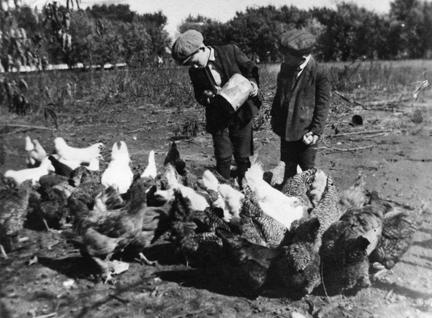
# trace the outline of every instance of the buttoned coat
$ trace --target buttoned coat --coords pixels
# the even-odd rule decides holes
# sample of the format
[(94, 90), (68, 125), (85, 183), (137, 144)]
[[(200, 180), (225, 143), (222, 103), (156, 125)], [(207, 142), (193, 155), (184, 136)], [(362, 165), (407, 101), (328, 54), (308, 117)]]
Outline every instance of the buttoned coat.
[[(190, 68), (189, 73), (194, 90), (195, 97), (198, 102), (206, 107), (206, 130), (211, 133), (225, 128), (232, 121), (240, 127), (244, 126), (249, 123), (258, 112), (261, 102), (258, 97), (249, 97), (246, 101), (233, 115), (229, 115), (221, 111), (215, 103), (208, 103), (204, 91), (212, 88), (208, 84), (206, 77), (210, 77), (208, 68)], [(214, 65), (221, 76), (221, 87), (236, 73), (240, 73), (245, 77), (259, 85), (258, 67), (235, 45), (229, 44), (220, 46), (213, 46), (215, 57)]]
[(328, 77), (328, 71), (311, 57), (305, 68), (298, 78), (296, 78), (297, 70), (283, 63), (281, 65), (281, 69), (277, 78), (277, 90), (272, 104), (271, 115), (271, 124), (273, 131), (285, 141), (300, 141), (306, 132), (311, 131), (317, 135), (321, 135), (323, 131), (328, 114), (329, 109), (330, 89), (330, 85)]

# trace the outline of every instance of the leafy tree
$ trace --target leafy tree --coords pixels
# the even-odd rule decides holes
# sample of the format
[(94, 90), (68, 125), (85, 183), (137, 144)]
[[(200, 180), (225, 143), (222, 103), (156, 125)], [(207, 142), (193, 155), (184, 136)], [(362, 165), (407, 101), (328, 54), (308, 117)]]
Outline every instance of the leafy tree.
[(150, 62), (150, 59), (152, 47), (151, 38), (147, 32), (146, 28), (141, 24), (135, 22), (121, 25), (120, 30), (120, 34), (123, 42), (124, 52), (124, 59), (127, 64), (133, 66), (141, 66), (145, 64)]
[(132, 22), (136, 14), (135, 12), (130, 10), (129, 4), (114, 4), (108, 5), (104, 4), (102, 5), (94, 5), (86, 10), (91, 13), (95, 18), (100, 19), (114, 20), (123, 22), (128, 23)]
[(160, 11), (153, 13), (148, 13), (141, 15), (135, 17), (134, 22), (140, 24), (142, 24), (145, 28), (147, 33), (150, 37), (152, 45), (151, 46), (151, 54), (154, 55), (158, 54), (159, 55), (164, 51), (165, 47), (169, 46), (170, 42), (169, 35), (164, 29), (166, 25), (167, 21), (167, 17)]
[(416, 0), (396, 0), (391, 3), (390, 14), (393, 24), (393, 36), (398, 44), (396, 48), (400, 56), (405, 57), (419, 58), (424, 56), (429, 48), (431, 47), (431, 13), (430, 4)]

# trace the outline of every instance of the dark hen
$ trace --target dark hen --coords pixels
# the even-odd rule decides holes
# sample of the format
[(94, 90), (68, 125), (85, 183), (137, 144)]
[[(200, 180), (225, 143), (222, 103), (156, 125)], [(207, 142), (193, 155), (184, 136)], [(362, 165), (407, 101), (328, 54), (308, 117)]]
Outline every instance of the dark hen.
[(342, 213), (338, 206), (338, 190), (335, 185), (332, 178), (329, 176), (327, 176), (325, 187), (320, 199), (310, 211), (309, 213), (310, 217), (316, 217), (319, 221), (320, 225), (317, 237), (320, 240), (325, 231), (335, 222), (340, 218)]
[(171, 164), (176, 170), (182, 176), (186, 174), (186, 165), (185, 161), (181, 159), (179, 151), (178, 151), (176, 143), (173, 141), (169, 149), (164, 161), (164, 166), (168, 165), (166, 164)]
[(391, 212), (386, 213), (384, 217), (382, 235), (376, 248), (371, 254), (369, 258), (372, 263), (376, 262), (381, 264), (387, 269), (393, 268), (396, 264), (408, 250), (412, 243), (414, 235), (418, 228), (422, 223), (425, 213), (429, 212), (428, 208), (423, 207), (417, 210), (411, 209), (388, 202), (389, 205), (394, 207)]
[(109, 276), (107, 270), (107, 266), (104, 262), (109, 261), (112, 255), (119, 252), (124, 252), (126, 248), (132, 249), (141, 256), (143, 260), (150, 264), (142, 253), (144, 249), (150, 245), (156, 236), (160, 218), (163, 218), (163, 214), (160, 209), (146, 206), (146, 192), (152, 185), (143, 180), (139, 179), (132, 184), (130, 191), (130, 199), (127, 204), (118, 209), (108, 210), (105, 203), (97, 199), (93, 209), (89, 210), (85, 204), (83, 205), (79, 199), (73, 201), (77, 208), (81, 207), (85, 209), (80, 213), (76, 214), (76, 220), (74, 226), (76, 233), (81, 237), (85, 253), (91, 256), (101, 267), (104, 273)]
[(130, 194), (130, 199), (125, 206), (118, 209), (111, 210), (107, 208), (106, 203), (98, 200), (95, 205), (88, 215), (82, 215), (78, 217), (76, 229), (78, 233), (83, 233), (87, 228), (91, 227), (103, 234), (113, 237), (118, 237), (127, 233), (132, 234), (140, 232), (142, 230), (143, 222), (145, 217), (146, 199), (146, 192), (152, 185), (139, 178), (132, 184)]
[[(195, 190), (199, 189), (198, 181), (198, 177), (188, 169), (185, 162), (181, 157), (177, 147), (176, 143), (173, 141), (169, 149), (164, 161), (164, 165), (165, 169), (170, 165), (170, 166), (174, 167), (177, 173), (177, 177), (182, 185), (193, 188)], [(161, 181), (164, 185), (166, 182), (163, 177), (163, 172)], [(161, 189), (165, 188), (162, 185)]]
[(216, 232), (219, 237), (222, 238), (224, 248), (229, 257), (239, 271), (240, 277), (244, 284), (245, 290), (255, 293), (263, 286), (266, 281), (273, 261), (279, 252), (277, 248), (271, 248), (252, 243), (244, 238), (222, 229), (217, 229)]
[(319, 251), (321, 243), (319, 236), (320, 222), (316, 217), (309, 220), (303, 220), (299, 225), (295, 224), (291, 235), (290, 244), (280, 247), (280, 254), (274, 262), (274, 269), (275, 275), (282, 284), (286, 292), (293, 296), (303, 296), (312, 292), (314, 288), (320, 284), (320, 260)]
[(324, 285), (333, 290), (350, 290), (354, 291), (358, 289), (370, 286), (369, 273), (369, 262), (368, 257), (375, 248), (380, 238), (382, 231), (382, 224), (383, 214), (387, 211), (387, 207), (379, 202), (373, 203), (362, 208), (350, 209), (336, 222), (330, 226), (323, 236), (320, 252), (324, 278)]
[(26, 181), (16, 188), (8, 186), (0, 188), (0, 246), (4, 255), (6, 255), (5, 252), (13, 250), (17, 241), (20, 231), (22, 231), (27, 214), (27, 207), (28, 209), (30, 195), (32, 191), (32, 185), (31, 181)]
[(57, 175), (63, 176), (69, 178), (71, 177), (73, 171), (70, 167), (65, 164), (61, 162), (56, 158), (52, 155), (51, 154), (48, 158), (53, 166)]
[(187, 263), (192, 263), (193, 265), (200, 266), (212, 263), (217, 260), (220, 255), (222, 244), (222, 240), (214, 233), (217, 228), (229, 229), (228, 225), (222, 220), (222, 211), (214, 208), (208, 208), (203, 211), (193, 211), (190, 200), (182, 195), (181, 191), (174, 190), (174, 197), (169, 214), (171, 233), (171, 238), (177, 245), (179, 250), (185, 258)]

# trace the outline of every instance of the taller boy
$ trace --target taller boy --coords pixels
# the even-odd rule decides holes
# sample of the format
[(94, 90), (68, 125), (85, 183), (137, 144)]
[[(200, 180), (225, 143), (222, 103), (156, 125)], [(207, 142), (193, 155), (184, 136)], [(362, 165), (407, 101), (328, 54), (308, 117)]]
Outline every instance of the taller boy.
[[(217, 171), (225, 178), (230, 178), (230, 167), (233, 154), (237, 165), (237, 177), (241, 180), (245, 172), (250, 166), (249, 156), (253, 154), (252, 119), (257, 113), (261, 103), (257, 96), (259, 82), (258, 67), (235, 45), (209, 46), (204, 44), (203, 34), (195, 30), (187, 30), (177, 38), (172, 47), (172, 57), (180, 64), (190, 66), (189, 73), (197, 102), (206, 107), (206, 131), (212, 134)], [(249, 98), (245, 102), (235, 113), (227, 113), (219, 103), (216, 93), (235, 73), (239, 73), (250, 80), (253, 88)]]

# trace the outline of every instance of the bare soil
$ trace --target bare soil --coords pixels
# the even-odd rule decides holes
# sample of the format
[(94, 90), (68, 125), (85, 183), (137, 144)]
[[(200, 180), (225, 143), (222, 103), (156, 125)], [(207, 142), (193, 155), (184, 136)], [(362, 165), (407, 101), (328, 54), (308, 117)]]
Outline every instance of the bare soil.
[[(117, 276), (115, 284), (104, 284), (93, 279), (94, 267), (84, 261), (77, 250), (62, 239), (60, 233), (28, 230), (24, 233), (29, 239), (23, 248), (9, 254), (9, 259), (0, 259), (0, 317), (207, 317), (289, 317), (294, 311), (308, 317), (432, 317), (432, 219), (429, 215), (416, 234), (414, 243), (402, 260), (391, 270), (374, 282), (372, 287), (362, 290), (355, 295), (339, 295), (328, 297), (322, 294), (310, 295), (298, 301), (267, 293), (254, 298), (248, 297), (229, 282), (221, 280), (216, 271), (190, 268), (169, 259), (173, 252), (168, 246), (158, 257), (159, 265), (148, 266), (132, 261), (128, 271)], [(320, 151), (318, 160), (319, 166), (335, 179), (340, 190), (350, 186), (360, 171), (366, 176), (368, 188), (375, 189), (384, 197), (416, 207), (426, 203), (431, 204), (432, 178), (432, 98), (430, 91), (417, 102), (402, 103), (392, 110), (366, 110), (354, 108), (342, 115), (334, 115), (331, 120), (341, 133), (359, 132), (354, 134), (334, 136), (334, 129), (329, 127)], [(159, 109), (156, 105), (125, 105), (123, 111), (112, 115), (113, 121), (105, 124), (81, 125), (63, 120), (58, 131), (36, 130), (18, 131), (12, 127), (0, 129), (2, 140), (0, 170), (24, 167), (24, 138), (27, 133), (38, 140), (51, 151), (54, 136), (60, 135), (75, 145), (87, 145), (96, 141), (103, 141), (108, 146), (104, 155), (108, 161), (108, 151), (115, 140), (126, 140), (135, 166), (145, 166), (150, 149), (156, 150), (157, 162), (161, 164), (175, 130), (181, 120), (189, 116), (196, 116), (200, 109), (190, 108), (180, 112), (174, 109)], [(205, 169), (214, 165), (210, 135), (200, 132), (195, 137), (177, 140), (180, 152), (192, 170), (199, 174)], [(277, 137), (265, 126), (255, 133), (255, 143), (259, 158), (267, 169), (273, 167), (279, 160), (279, 143)], [(348, 125), (354, 112), (364, 117), (364, 125), (355, 127)], [(0, 117), (2, 123), (19, 122), (29, 124), (25, 119), (6, 114)], [(361, 132), (379, 129), (386, 132), (376, 134), (362, 134)], [(416, 110), (421, 113), (421, 120), (413, 115)]]

